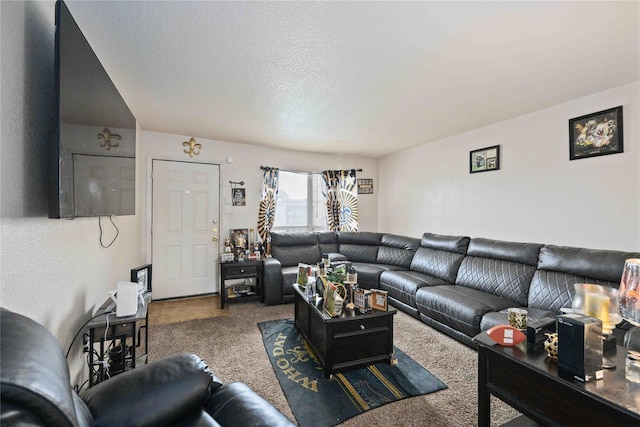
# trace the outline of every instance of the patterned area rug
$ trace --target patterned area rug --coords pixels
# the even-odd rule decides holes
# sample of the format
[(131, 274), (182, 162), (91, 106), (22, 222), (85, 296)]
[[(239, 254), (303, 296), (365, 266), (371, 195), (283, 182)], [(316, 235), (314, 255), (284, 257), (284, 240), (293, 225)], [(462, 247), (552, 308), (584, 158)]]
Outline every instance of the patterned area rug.
[(381, 363), (363, 368), (350, 370), (334, 375), (331, 380), (326, 379), (321, 365), (310, 351), (291, 318), (258, 323), (261, 331), (265, 347), (274, 370), (298, 424), (302, 427), (311, 426), (318, 427), (333, 426), (368, 410), (406, 398), (430, 393), (447, 388), (445, 384), (400, 350), (394, 346), (394, 355), (397, 362), (392, 366), (385, 363)]

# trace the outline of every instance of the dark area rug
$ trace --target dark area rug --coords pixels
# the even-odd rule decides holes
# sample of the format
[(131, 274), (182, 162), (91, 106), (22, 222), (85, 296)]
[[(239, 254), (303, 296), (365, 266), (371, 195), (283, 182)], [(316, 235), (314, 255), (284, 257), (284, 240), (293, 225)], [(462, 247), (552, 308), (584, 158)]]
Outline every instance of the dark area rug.
[(394, 346), (394, 355), (397, 362), (392, 366), (383, 362), (363, 368), (350, 370), (334, 375), (331, 380), (325, 378), (321, 365), (310, 351), (291, 318), (257, 323), (261, 331), (264, 344), (277, 378), (298, 423), (300, 427), (312, 426), (316, 427), (333, 426), (364, 412), (398, 400), (430, 393), (447, 388), (445, 384), (400, 350)]

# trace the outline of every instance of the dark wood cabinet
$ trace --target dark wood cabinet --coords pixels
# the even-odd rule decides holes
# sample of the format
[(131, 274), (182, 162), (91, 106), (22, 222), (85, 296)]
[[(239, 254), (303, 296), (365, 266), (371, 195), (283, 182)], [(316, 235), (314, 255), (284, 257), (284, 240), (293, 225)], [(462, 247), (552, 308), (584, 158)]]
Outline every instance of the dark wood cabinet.
[(324, 367), (325, 376), (329, 378), (333, 373), (352, 368), (383, 362), (391, 363), (393, 356), (393, 316), (397, 311), (393, 308), (383, 311), (374, 310), (365, 314), (356, 311), (336, 317), (332, 317), (322, 311), (323, 300), (318, 298), (311, 302), (307, 301), (303, 291), (295, 284), (295, 325), (301, 332)]
[(250, 301), (258, 299), (264, 303), (263, 282), (263, 264), (261, 260), (247, 260), (240, 262), (236, 261), (220, 263), (221, 289), (221, 309), (224, 309), (226, 304), (230, 302)]

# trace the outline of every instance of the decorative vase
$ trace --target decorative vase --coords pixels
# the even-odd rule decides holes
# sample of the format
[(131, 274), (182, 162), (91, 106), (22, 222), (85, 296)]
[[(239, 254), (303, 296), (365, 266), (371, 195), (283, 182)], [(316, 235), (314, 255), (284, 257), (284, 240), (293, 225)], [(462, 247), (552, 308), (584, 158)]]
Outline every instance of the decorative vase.
[(619, 289), (594, 284), (580, 283), (574, 284), (575, 293), (572, 302), (572, 309), (574, 313), (584, 314), (602, 320), (603, 334), (607, 335), (611, 334), (616, 325), (623, 319), (620, 315), (619, 300)]
[(548, 332), (544, 334), (548, 337), (544, 342), (544, 348), (547, 354), (548, 358), (554, 360), (558, 360), (558, 333), (550, 333)]

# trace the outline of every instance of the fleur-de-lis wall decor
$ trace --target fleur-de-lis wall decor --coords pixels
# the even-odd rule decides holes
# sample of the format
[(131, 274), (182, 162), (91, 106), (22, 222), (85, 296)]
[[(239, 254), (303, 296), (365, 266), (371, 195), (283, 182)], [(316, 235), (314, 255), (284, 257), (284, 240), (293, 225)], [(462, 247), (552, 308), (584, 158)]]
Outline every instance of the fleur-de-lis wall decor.
[(196, 143), (195, 139), (192, 137), (189, 141), (185, 141), (182, 143), (183, 147), (187, 147), (189, 148), (182, 150), (191, 157), (195, 155), (199, 155), (201, 151), (199, 151), (202, 147), (201, 143)]
[(99, 133), (98, 136), (99, 145), (109, 151), (113, 147), (119, 147), (119, 141), (121, 140), (121, 136), (118, 134), (112, 134), (107, 127), (105, 128), (102, 133)]

